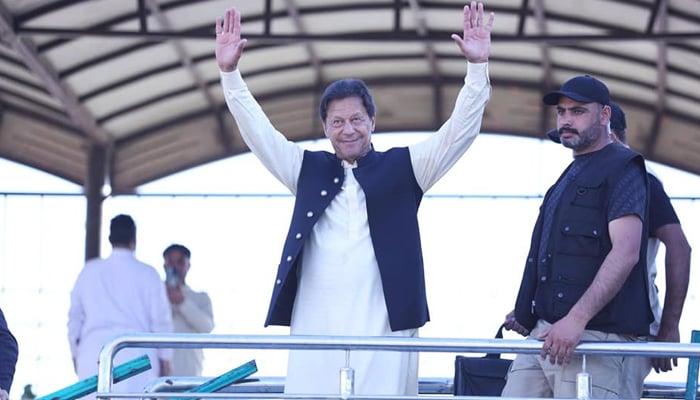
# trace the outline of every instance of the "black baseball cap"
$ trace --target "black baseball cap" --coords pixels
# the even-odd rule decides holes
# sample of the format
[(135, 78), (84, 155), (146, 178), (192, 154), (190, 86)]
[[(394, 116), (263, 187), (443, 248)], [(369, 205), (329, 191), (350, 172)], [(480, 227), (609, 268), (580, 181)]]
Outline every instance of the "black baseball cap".
[(603, 82), (589, 75), (583, 75), (574, 77), (563, 83), (560, 90), (551, 92), (544, 95), (542, 99), (545, 104), (554, 106), (558, 104), (561, 95), (582, 103), (598, 103), (604, 105), (610, 105), (610, 97), (608, 88)]
[(553, 130), (548, 131), (546, 135), (552, 141), (556, 143), (561, 143), (559, 130), (555, 129), (551, 129)]
[(617, 131), (620, 130), (626, 130), (626, 120), (625, 113), (617, 103), (610, 101), (611, 112), (610, 123), (610, 128)]

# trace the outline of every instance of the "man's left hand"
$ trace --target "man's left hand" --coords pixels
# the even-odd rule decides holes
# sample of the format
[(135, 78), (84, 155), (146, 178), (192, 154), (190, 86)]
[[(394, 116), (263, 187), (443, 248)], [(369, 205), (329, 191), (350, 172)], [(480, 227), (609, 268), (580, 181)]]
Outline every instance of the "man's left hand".
[[(671, 371), (673, 368), (678, 366), (678, 360), (677, 356), (672, 358), (652, 358), (652, 366), (656, 373)], [(662, 327), (659, 331), (658, 335), (653, 341), (661, 342), (680, 343), (680, 333), (677, 327), (676, 329), (664, 330)]]

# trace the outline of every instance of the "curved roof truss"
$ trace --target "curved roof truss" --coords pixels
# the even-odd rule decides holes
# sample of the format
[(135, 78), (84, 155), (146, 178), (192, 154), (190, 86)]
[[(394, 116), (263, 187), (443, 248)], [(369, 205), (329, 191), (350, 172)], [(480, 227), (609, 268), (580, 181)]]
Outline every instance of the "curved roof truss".
[[(140, 185), (189, 168), (247, 151), (225, 106), (213, 53), (213, 22), (227, 7), (236, 6), (243, 14), (243, 35), (249, 39), (240, 67), (246, 81), (277, 128), (294, 141), (321, 137), (317, 113), (318, 95), (334, 79), (353, 76), (366, 80), (378, 106), (377, 131), (434, 130), (447, 118), (465, 72), (465, 61), (449, 37), (460, 30), (462, 2), (451, 0), (240, 0), (236, 1), (176, 0), (1, 0), (0, 9), (0, 156), (43, 170), (84, 186), (106, 176), (115, 193), (131, 193)], [(630, 145), (650, 159), (700, 175), (700, 4), (695, 0), (489, 0), (485, 8), (496, 13), (490, 72), (494, 92), (483, 122), (483, 131), (541, 138), (554, 124), (553, 110), (543, 105), (540, 96), (574, 75), (588, 73), (605, 81), (627, 114)]]

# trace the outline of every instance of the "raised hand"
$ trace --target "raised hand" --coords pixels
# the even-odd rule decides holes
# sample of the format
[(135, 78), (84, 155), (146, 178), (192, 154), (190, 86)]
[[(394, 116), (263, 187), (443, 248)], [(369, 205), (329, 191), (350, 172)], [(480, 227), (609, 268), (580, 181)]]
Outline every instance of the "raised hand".
[(241, 14), (235, 9), (231, 8), (226, 11), (224, 18), (217, 17), (215, 29), (216, 35), (216, 43), (215, 52), (217, 63), (222, 72), (230, 72), (236, 69), (246, 43), (247, 39), (241, 39)]
[(494, 12), (490, 12), (488, 21), (485, 25), (483, 20), (484, 16), (483, 3), (472, 1), (470, 5), (464, 5), (464, 21), (463, 36), (461, 37), (457, 34), (452, 34), (451, 36), (469, 62), (476, 63), (482, 63), (487, 61), (490, 53), (491, 37), (491, 33), (495, 16)]

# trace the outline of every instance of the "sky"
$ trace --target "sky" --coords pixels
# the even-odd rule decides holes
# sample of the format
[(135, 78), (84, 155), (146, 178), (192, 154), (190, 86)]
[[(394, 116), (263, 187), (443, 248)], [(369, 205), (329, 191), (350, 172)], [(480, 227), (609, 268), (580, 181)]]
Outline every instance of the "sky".
[[(570, 151), (548, 141), (508, 136), (482, 134), (455, 167), (425, 195), (419, 215), (423, 243), (431, 321), (421, 331), (421, 337), (472, 338), (492, 338), (506, 313), (512, 308), (541, 196), (570, 161)], [(161, 251), (171, 243), (184, 243), (192, 252), (192, 268), (187, 282), (196, 290), (206, 291), (212, 297), (217, 334), (288, 334), (286, 327), (262, 328), (279, 256), (294, 200), (251, 154), (247, 154), (208, 164), (140, 187), (140, 196), (109, 197), (104, 203), (102, 257), (110, 254), (107, 238), (108, 220), (118, 213), (132, 214), (138, 227), (136, 256), (162, 272)], [(80, 196), (6, 196), (0, 196), (0, 305), (20, 343), (21, 353), (11, 398), (18, 400), (24, 383), (32, 383), (37, 394), (46, 394), (77, 381), (72, 371), (65, 328), (70, 288), (83, 264), (84, 246), (85, 200)], [(700, 247), (700, 202), (700, 177), (652, 163), (672, 199), (692, 247)], [(280, 350), (206, 350), (204, 375), (215, 376), (254, 358), (260, 371), (255, 376), (282, 376), (286, 367), (286, 352)], [(23, 192), (80, 193), (80, 187), (31, 169), (0, 159), (0, 192)], [(700, 310), (697, 256), (695, 258), (681, 329), (682, 340), (687, 341)], [(421, 355), (421, 377), (452, 377), (454, 354), (425, 353)], [(373, 143), (378, 150), (423, 139), (424, 133), (373, 135)], [(674, 373), (650, 376), (653, 381), (684, 381), (687, 362), (683, 360)], [(328, 149), (328, 142), (321, 140), (301, 144), (308, 149)], [(663, 291), (663, 267), (656, 282)], [(507, 332), (507, 338), (519, 337)]]

